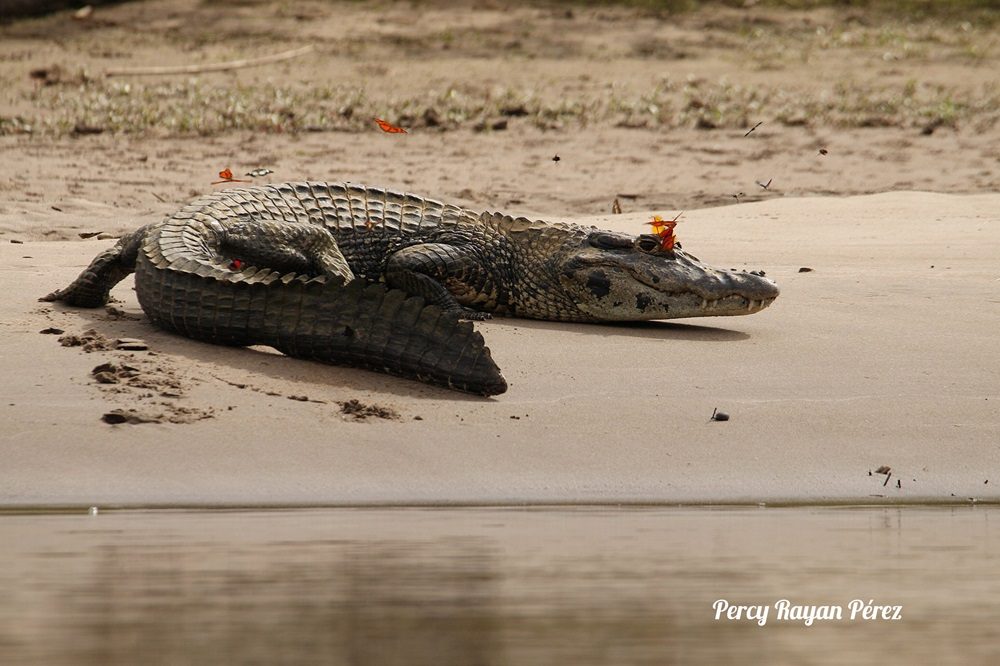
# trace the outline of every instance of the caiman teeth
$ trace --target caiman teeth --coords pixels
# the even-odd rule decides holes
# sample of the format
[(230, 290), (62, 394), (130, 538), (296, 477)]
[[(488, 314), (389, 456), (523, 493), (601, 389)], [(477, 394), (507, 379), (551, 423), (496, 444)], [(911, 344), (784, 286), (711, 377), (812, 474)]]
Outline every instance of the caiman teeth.
[[(775, 300), (774, 298), (767, 298), (763, 299), (746, 299), (745, 311), (752, 312), (762, 310)], [(702, 298), (701, 307), (702, 311), (710, 311), (715, 310), (723, 299), (714, 299)]]

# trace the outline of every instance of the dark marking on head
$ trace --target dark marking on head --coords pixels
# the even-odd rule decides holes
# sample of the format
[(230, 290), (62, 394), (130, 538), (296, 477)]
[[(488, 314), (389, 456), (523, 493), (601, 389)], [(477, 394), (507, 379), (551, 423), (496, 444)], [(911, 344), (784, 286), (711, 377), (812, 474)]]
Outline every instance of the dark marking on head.
[(641, 293), (636, 295), (635, 302), (636, 300), (636, 306), (640, 311), (644, 311), (652, 302), (651, 298), (646, 294)]
[(607, 296), (610, 292), (611, 284), (609, 279), (605, 273), (601, 270), (595, 270), (590, 273), (587, 281), (586, 286), (595, 296), (600, 297)]

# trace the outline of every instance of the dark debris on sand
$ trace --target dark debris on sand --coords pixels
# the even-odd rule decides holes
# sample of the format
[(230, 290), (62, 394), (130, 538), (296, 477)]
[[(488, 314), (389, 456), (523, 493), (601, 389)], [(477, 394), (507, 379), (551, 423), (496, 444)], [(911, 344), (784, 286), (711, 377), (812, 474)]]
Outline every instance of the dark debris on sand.
[(338, 402), (341, 408), (341, 413), (350, 417), (356, 421), (364, 421), (372, 417), (390, 420), (400, 420), (400, 415), (394, 409), (374, 404), (370, 405), (363, 403), (356, 399), (352, 399), (347, 401)]

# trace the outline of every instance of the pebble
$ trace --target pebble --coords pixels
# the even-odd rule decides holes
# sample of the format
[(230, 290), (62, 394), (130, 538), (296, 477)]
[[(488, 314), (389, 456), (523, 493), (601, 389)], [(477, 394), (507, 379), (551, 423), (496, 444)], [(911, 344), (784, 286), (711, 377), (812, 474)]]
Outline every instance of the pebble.
[(728, 421), (730, 417), (728, 413), (720, 411), (714, 409), (710, 420), (722, 422), (723, 421)]

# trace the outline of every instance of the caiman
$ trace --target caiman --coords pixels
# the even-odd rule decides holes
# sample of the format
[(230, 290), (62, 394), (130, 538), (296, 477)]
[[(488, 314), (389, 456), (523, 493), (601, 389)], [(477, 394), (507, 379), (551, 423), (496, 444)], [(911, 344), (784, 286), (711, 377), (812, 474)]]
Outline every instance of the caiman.
[(302, 182), (223, 190), (201, 198), (162, 221), (139, 228), (96, 257), (73, 283), (42, 298), (80, 307), (100, 307), (108, 301), (111, 288), (134, 271), (137, 297), (143, 310), (156, 326), (202, 341), (235, 346), (268, 345), (290, 356), (375, 370), (482, 395), (502, 394), (508, 386), (480, 335), (469, 321), (500, 315), (569, 322), (599, 322), (749, 314), (765, 309), (778, 295), (778, 287), (761, 273), (713, 269), (676, 245), (666, 250), (657, 234), (632, 235), (570, 224), (548, 223), (496, 213), (481, 213), (418, 196), (352, 184)]

